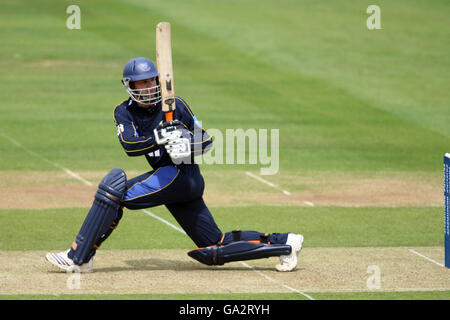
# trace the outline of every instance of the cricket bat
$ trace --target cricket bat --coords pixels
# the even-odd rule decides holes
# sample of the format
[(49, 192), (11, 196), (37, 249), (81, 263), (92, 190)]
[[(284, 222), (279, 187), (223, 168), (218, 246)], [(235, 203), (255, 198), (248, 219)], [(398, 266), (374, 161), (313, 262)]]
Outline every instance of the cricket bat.
[(173, 112), (176, 107), (175, 101), (174, 84), (171, 41), (171, 30), (170, 23), (166, 22), (161, 22), (157, 24), (156, 31), (156, 59), (159, 76), (160, 87), (162, 100), (162, 110), (165, 114), (166, 122), (173, 120)]

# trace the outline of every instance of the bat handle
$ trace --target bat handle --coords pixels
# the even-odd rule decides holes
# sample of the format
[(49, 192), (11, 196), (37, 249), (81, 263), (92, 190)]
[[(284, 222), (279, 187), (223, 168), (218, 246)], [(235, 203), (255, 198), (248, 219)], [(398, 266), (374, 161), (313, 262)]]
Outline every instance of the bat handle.
[(173, 121), (173, 112), (166, 112), (165, 115), (166, 122)]

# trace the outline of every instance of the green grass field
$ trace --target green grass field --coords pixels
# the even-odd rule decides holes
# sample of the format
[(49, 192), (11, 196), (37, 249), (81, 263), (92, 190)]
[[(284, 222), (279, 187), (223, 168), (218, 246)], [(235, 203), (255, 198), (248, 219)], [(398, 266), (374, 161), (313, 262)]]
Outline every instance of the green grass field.
[[(133, 292), (97, 287), (95, 276), (103, 277), (101, 271), (89, 276), (96, 289), (77, 292), (58, 288), (39, 291), (28, 285), (25, 277), (7, 266), (0, 270), (0, 299), (306, 299), (303, 295), (276, 284), (284, 284), (317, 299), (450, 299), (449, 270), (407, 250), (415, 251), (442, 265), (444, 255), (442, 173), (444, 153), (450, 152), (450, 118), (449, 97), (450, 69), (448, 15), (450, 7), (447, 1), (380, 1), (382, 30), (367, 30), (369, 1), (254, 1), (167, 1), (123, 0), (75, 1), (81, 10), (81, 30), (66, 29), (67, 7), (74, 1), (26, 0), (4, 0), (0, 6), (0, 25), (3, 32), (0, 53), (0, 155), (0, 258), (11, 259), (19, 252), (30, 253), (30, 261), (38, 257), (34, 271), (40, 278), (55, 277), (64, 283), (65, 277), (51, 272), (40, 252), (68, 249), (83, 221), (100, 178), (112, 168), (119, 167), (134, 175), (150, 170), (144, 157), (128, 158), (118, 143), (112, 113), (115, 106), (128, 97), (120, 81), (124, 64), (133, 57), (144, 56), (155, 60), (155, 25), (162, 20), (171, 22), (176, 93), (187, 101), (206, 129), (279, 129), (279, 172), (262, 178), (278, 186), (273, 188), (247, 176), (246, 171), (258, 175), (261, 165), (201, 165), (206, 183), (205, 198), (223, 232), (232, 229), (304, 233), (305, 243), (298, 270), (286, 276), (273, 271), (274, 260), (248, 264), (275, 280), (271, 283), (243, 265), (225, 265), (219, 272), (200, 267), (183, 256), (177, 265), (178, 253), (195, 247), (190, 238), (141, 211), (126, 211), (118, 229), (102, 247), (104, 254), (127, 254), (133, 250), (167, 250), (175, 255), (154, 268), (146, 266), (120, 272), (118, 265), (103, 273), (127, 283), (128, 271), (144, 276), (163, 276), (167, 264), (180, 283), (163, 282), (177, 290), (150, 288)], [(221, 288), (192, 291), (182, 280), (197, 272), (217, 279), (248, 274), (259, 289)], [(382, 268), (382, 287), (373, 291), (366, 287), (367, 271), (372, 259)], [(176, 226), (176, 222), (164, 207), (150, 208), (151, 212)], [(76, 173), (94, 186), (90, 186), (64, 172), (64, 168)], [(322, 272), (330, 277), (330, 286), (318, 281)], [(374, 257), (360, 256), (365, 249), (374, 251)], [(397, 258), (391, 250), (403, 250)], [(377, 252), (386, 252), (386, 261)], [(353, 271), (351, 265), (362, 261)]]

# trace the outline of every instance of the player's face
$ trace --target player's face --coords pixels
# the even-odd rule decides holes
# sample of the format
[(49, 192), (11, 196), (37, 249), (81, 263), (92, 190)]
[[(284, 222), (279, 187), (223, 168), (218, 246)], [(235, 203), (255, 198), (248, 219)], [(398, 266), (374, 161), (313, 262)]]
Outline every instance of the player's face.
[[(156, 78), (149, 78), (151, 79), (147, 79), (136, 81), (133, 84), (134, 89), (140, 89), (139, 93), (142, 97), (143, 96), (151, 97), (155, 95), (158, 89), (157, 85), (157, 81)], [(143, 104), (138, 102), (138, 105), (142, 107), (148, 107), (151, 105), (147, 104)]]

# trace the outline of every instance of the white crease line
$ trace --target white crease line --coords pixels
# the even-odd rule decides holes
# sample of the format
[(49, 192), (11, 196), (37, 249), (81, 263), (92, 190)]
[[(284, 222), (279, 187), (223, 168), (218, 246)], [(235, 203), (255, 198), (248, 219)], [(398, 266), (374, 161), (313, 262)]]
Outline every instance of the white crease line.
[[(289, 191), (281, 189), (280, 187), (250, 172), (246, 171), (245, 173), (249, 176), (269, 186), (282, 191), (283, 193), (284, 194), (290, 196), (291, 194)], [(310, 201), (304, 201), (305, 204), (312, 207), (314, 206), (314, 203)]]
[(289, 191), (281, 189), (281, 188), (274, 184), (258, 176), (253, 174), (250, 172), (246, 171), (245, 173), (249, 176), (267, 185), (276, 189), (277, 189), (281, 190), (284, 194), (290, 196), (291, 194)]
[(424, 255), (423, 255), (412, 249), (409, 249), (409, 251), (429, 261), (433, 263), (442, 267), (444, 267), (444, 265)]
[(305, 293), (301, 291), (286, 285), (276, 280), (257, 270), (253, 267), (244, 262), (240, 262), (241, 264), (255, 272), (263, 277), (268, 280), (282, 286), (283, 287), (291, 291), (295, 292), (304, 296), (310, 300), (315, 300), (314, 298)]
[(274, 188), (276, 188), (278, 187), (274, 184), (262, 178), (247, 171), (246, 170), (246, 174), (251, 177), (265, 184)]
[[(84, 179), (80, 176), (72, 171), (66, 168), (62, 167), (60, 167), (62, 169), (68, 174), (74, 178), (80, 181), (89, 186), (90, 186), (94, 185), (90, 182)], [(55, 164), (55, 165), (59, 167), (57, 164)]]
[(25, 147), (16, 140), (3, 133), (0, 133), (0, 135), (7, 139), (8, 140), (13, 144), (20, 148), (29, 154), (42, 160), (43, 161), (48, 163), (62, 170), (74, 178), (80, 181), (89, 186), (90, 186), (94, 185), (92, 183), (84, 179), (80, 176), (74, 172), (67, 168), (66, 168), (59, 164), (50, 160), (35, 152)]
[(148, 215), (171, 227), (172, 228), (186, 235), (186, 232), (182, 229), (178, 227), (166, 220), (160, 217), (145, 209), (141, 210), (143, 211)]
[[(315, 300), (315, 299), (308, 295), (296, 289), (286, 285), (276, 280), (257, 270), (253, 267), (241, 261), (238, 262), (242, 264), (242, 265), (250, 269), (266, 279), (279, 285), (289, 290), (300, 294), (304, 296), (310, 300)], [(158, 220), (163, 223), (180, 232), (186, 235), (185, 231), (166, 220), (149, 211), (145, 209), (142, 209), (146, 214)]]

